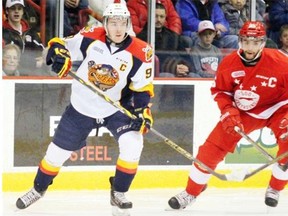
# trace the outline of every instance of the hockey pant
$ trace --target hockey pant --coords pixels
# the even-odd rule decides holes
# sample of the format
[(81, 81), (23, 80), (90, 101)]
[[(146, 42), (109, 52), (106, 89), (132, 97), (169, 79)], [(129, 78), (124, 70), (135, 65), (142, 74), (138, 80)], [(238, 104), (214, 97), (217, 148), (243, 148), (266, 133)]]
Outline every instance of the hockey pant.
[[(69, 159), (73, 151), (79, 150), (86, 145), (86, 139), (91, 131), (96, 127), (96, 123), (95, 119), (83, 115), (75, 110), (72, 105), (69, 105), (63, 114), (54, 136), (53, 140), (49, 145), (45, 156), (41, 162), (40, 162), (37, 174), (34, 180), (34, 186), (37, 191), (45, 191), (52, 182), (55, 177), (56, 177), (65, 161)], [(122, 192), (127, 192), (137, 171), (138, 165), (143, 147), (143, 137), (138, 131), (132, 131), (126, 126), (130, 124), (130, 119), (120, 112), (118, 112), (104, 119), (104, 125), (110, 131), (118, 142), (119, 150), (120, 153), (117, 162), (113, 188), (117, 191)], [(118, 130), (120, 128), (123, 130)]]

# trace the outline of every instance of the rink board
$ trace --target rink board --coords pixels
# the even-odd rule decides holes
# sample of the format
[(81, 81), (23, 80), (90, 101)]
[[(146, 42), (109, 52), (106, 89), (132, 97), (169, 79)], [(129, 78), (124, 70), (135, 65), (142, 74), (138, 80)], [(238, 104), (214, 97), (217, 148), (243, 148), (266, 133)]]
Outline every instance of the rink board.
[[(49, 188), (49, 190), (91, 190), (110, 189), (108, 178), (113, 175), (114, 171), (97, 171), (91, 172), (83, 171), (79, 172), (61, 172), (60, 173)], [(188, 176), (188, 170), (182, 170), (178, 171), (174, 170), (153, 170), (149, 171), (139, 170), (131, 187), (135, 189), (160, 188), (185, 188)], [(223, 188), (266, 188), (270, 177), (270, 171), (266, 170), (242, 182), (232, 182), (220, 180), (212, 176), (208, 185), (212, 187)], [(4, 173), (2, 176), (2, 181), (3, 185), (2, 190), (5, 192), (28, 190), (32, 185), (36, 172), (28, 172), (26, 173)]]
[[(52, 138), (62, 113), (69, 102), (71, 79), (47, 79), (6, 79), (2, 81), (4, 90), (3, 95), (4, 100), (3, 133), (3, 164), (2, 187), (4, 191), (19, 191), (31, 187), (38, 164), (44, 155), (48, 145)], [(159, 79), (155, 82), (155, 96), (152, 100), (153, 104), (152, 109), (155, 122), (153, 127), (181, 147), (195, 156), (199, 145), (203, 143), (211, 130), (218, 120), (220, 115), (216, 104), (211, 98), (210, 89), (213, 80), (194, 79), (186, 80), (165, 80)], [(85, 189), (104, 189), (109, 187), (108, 180), (109, 176), (113, 175), (118, 152), (118, 148), (108, 131), (101, 128), (97, 138), (94, 130), (87, 140), (87, 147), (75, 153), (65, 164), (51, 188), (56, 190)], [(132, 187), (139, 188), (162, 188), (181, 187), (186, 184), (191, 162), (186, 158), (166, 144), (162, 139), (150, 133), (145, 138), (144, 148), (140, 163), (139, 170)], [(241, 140), (234, 153), (227, 156), (226, 160), (219, 164), (218, 171), (224, 170), (228, 171), (241, 168), (256, 168), (265, 162), (265, 158), (258, 152), (245, 140)], [(209, 184), (218, 187), (266, 187), (269, 180), (270, 168), (244, 182), (238, 183), (225, 182), (212, 177)], [(252, 138), (271, 154), (274, 155), (277, 150), (273, 134), (265, 129), (251, 134)]]

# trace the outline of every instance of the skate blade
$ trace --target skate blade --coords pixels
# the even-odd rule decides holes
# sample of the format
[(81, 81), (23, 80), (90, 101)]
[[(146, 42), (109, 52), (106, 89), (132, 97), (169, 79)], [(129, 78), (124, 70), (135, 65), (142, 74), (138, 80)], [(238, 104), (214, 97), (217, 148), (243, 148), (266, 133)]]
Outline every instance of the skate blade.
[(166, 211), (183, 211), (183, 210), (187, 211), (187, 208), (185, 207), (186, 208), (174, 209), (169, 206), (168, 206), (163, 210)]
[(266, 214), (271, 214), (275, 213), (275, 209), (277, 208), (274, 207), (266, 206)]
[(112, 206), (112, 215), (115, 216), (131, 216), (129, 210), (127, 209), (120, 209), (120, 208), (116, 206)]
[(164, 211), (182, 211), (184, 209), (174, 209), (169, 206), (165, 208)]

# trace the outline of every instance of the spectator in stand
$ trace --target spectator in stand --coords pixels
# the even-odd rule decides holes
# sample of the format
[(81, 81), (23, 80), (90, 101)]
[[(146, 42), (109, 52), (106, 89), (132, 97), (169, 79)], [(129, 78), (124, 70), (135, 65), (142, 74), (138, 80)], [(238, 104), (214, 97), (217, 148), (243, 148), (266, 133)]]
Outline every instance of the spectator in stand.
[[(250, 15), (250, 11), (249, 0), (248, 1), (244, 0), (219, 0), (219, 4), (221, 8), (225, 15), (225, 17), (229, 24), (230, 28), (229, 34), (234, 35), (238, 35), (240, 30), (245, 22), (250, 20), (251, 19)], [(265, 47), (274, 48), (278, 48), (277, 44), (272, 41), (271, 39), (267, 38), (266, 44)], [(259, 13), (257, 8), (259, 8), (263, 7), (260, 5), (257, 7), (256, 5), (256, 20), (264, 23), (264, 19), (262, 15)]]
[(283, 25), (280, 29), (280, 38), (281, 46), (280, 50), (287, 55), (288, 55), (288, 24)]
[(3, 21), (3, 33), (2, 37), (5, 45), (11, 44), (15, 44), (20, 47), (22, 54), (21, 60), (20, 64), (21, 70), (30, 75), (32, 70), (34, 73), (37, 68), (41, 68), (43, 65), (43, 59), (42, 54), (44, 47), (38, 34), (36, 30), (30, 27), (27, 21), (23, 19), (25, 5), (23, 0), (7, 0), (5, 7), (5, 14), (7, 19)]
[[(133, 29), (136, 35), (140, 33), (145, 26), (147, 22), (148, 18), (148, 1), (146, 0), (128, 0), (127, 3), (128, 10), (130, 11)], [(182, 34), (181, 20), (174, 7), (173, 3), (169, 0), (156, 0), (156, 3), (160, 3), (163, 4), (166, 9), (166, 13), (167, 13), (165, 25), (167, 28), (179, 34)]]
[(199, 23), (198, 32), (199, 42), (191, 49), (190, 54), (194, 67), (194, 72), (190, 71), (191, 75), (190, 76), (196, 77), (209, 78), (213, 78), (215, 77), (218, 66), (222, 59), (222, 53), (220, 49), (212, 44), (214, 38), (215, 38), (216, 34), (216, 30), (213, 24), (210, 20), (204, 20)]
[[(250, 13), (249, 0), (248, 1), (244, 0), (219, 0), (219, 4), (221, 8), (224, 13), (225, 17), (229, 24), (229, 33), (233, 35), (238, 35), (241, 28), (245, 22), (250, 20)], [(258, 11), (257, 9), (256, 11), (256, 20), (258, 21), (262, 21), (263, 23), (263, 18)]]
[(76, 33), (73, 27), (74, 26), (78, 24), (78, 12), (83, 9), (87, 9), (88, 7), (88, 0), (64, 0), (64, 37), (77, 33), (77, 30)]
[(181, 17), (183, 34), (182, 34), (192, 38), (193, 45), (197, 44), (199, 38), (197, 35), (198, 26), (200, 21), (205, 20), (210, 20), (214, 24), (216, 31), (216, 36), (213, 42), (213, 44), (219, 48), (231, 48), (238, 49), (238, 36), (234, 35), (229, 35), (229, 24), (225, 18), (224, 14), (219, 5), (217, 0), (178, 0), (176, 4), (176, 10)]
[(9, 44), (5, 46), (4, 47), (2, 51), (2, 76), (20, 76), (20, 72), (19, 72), (18, 68), (20, 61), (21, 55), (21, 51), (19, 47), (17, 45), (13, 44)]
[[(156, 3), (155, 18), (155, 50), (157, 51), (162, 50), (162, 51), (166, 50), (173, 51), (180, 50), (184, 50), (185, 45), (183, 46), (181, 45), (180, 40), (180, 35), (166, 27), (165, 26), (165, 22), (167, 17), (167, 13), (165, 8), (163, 4), (159, 3)], [(140, 33), (136, 35), (136, 36), (142, 40), (147, 41), (148, 26), (147, 23)]]
[(269, 14), (269, 23), (271, 24), (268, 31), (268, 37), (270, 38), (276, 43), (280, 46), (279, 36), (280, 34), (280, 29), (282, 25), (287, 24), (288, 24), (288, 0), (276, 0), (272, 2), (271, 1), (270, 7), (268, 12)]
[[(185, 77), (208, 78), (214, 78), (219, 64), (222, 59), (222, 54), (221, 50), (212, 44), (213, 40), (216, 35), (216, 31), (213, 23), (209, 20), (204, 20), (199, 23), (198, 32), (199, 41), (189, 52), (189, 57), (188, 61), (184, 59), (176, 61), (176, 68), (171, 63), (170, 66), (175, 73), (175, 77)], [(160, 77), (173, 77), (173, 75), (165, 73), (160, 73)]]
[[(168, 17), (167, 17), (169, 12), (167, 7), (163, 3), (166, 1), (156, 1), (155, 12), (155, 48), (156, 52), (155, 53), (159, 60), (160, 64), (160, 71), (164, 71), (168, 73), (162, 73), (161, 75), (167, 74), (169, 77), (175, 71), (171, 72), (171, 68), (167, 68), (166, 66), (172, 64), (176, 65), (172, 62), (175, 62), (175, 56), (179, 55), (178, 51), (185, 51), (186, 48), (191, 47), (191, 40), (189, 37), (188, 39), (168, 28), (165, 24), (167, 23)], [(142, 30), (135, 36), (142, 40), (147, 41), (148, 35), (148, 26), (147, 21)], [(127, 7), (129, 4), (130, 0), (128, 0)]]
[[(256, 0), (256, 9), (259, 14), (260, 14), (263, 18), (266, 12), (266, 2), (269, 2), (269, 0)], [(250, 0), (247, 0), (248, 3)]]

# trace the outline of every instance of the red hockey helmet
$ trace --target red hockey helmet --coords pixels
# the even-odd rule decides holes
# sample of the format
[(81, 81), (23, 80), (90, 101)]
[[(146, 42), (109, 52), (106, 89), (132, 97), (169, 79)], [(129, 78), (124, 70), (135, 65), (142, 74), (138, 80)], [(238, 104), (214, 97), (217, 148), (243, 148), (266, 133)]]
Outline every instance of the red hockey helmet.
[[(260, 56), (265, 46), (267, 40), (265, 27), (263, 23), (258, 21), (246, 21), (240, 30), (239, 33), (239, 48), (237, 52), (240, 58), (245, 61), (248, 62), (252, 62)], [(246, 59), (245, 55), (242, 55), (243, 47), (243, 41), (245, 41), (246, 37), (249, 41), (250, 40), (260, 41), (259, 45), (258, 50), (253, 59)]]
[(240, 30), (239, 35), (241, 37), (248, 37), (261, 38), (265, 38), (266, 36), (266, 32), (265, 27), (263, 23), (258, 21), (248, 21), (244, 23), (244, 24)]

